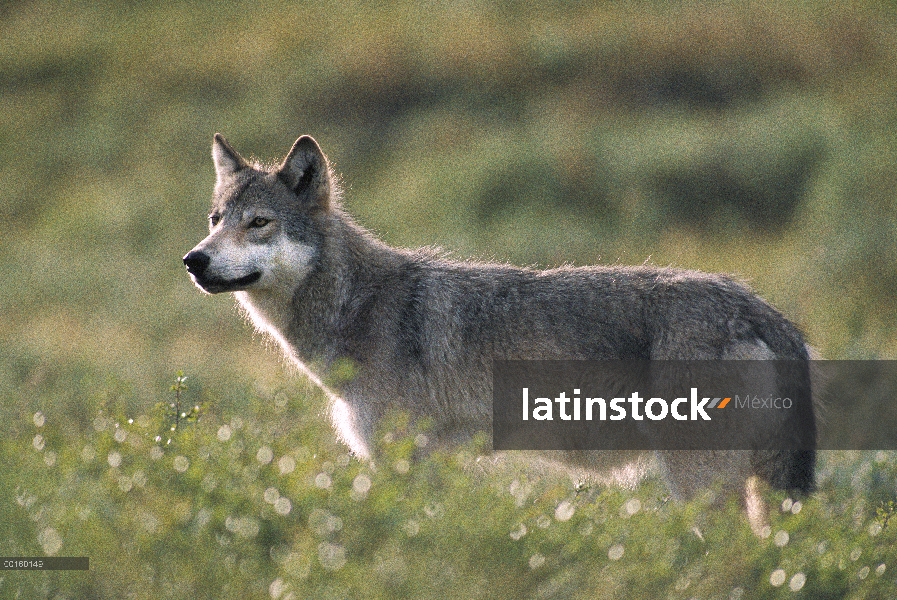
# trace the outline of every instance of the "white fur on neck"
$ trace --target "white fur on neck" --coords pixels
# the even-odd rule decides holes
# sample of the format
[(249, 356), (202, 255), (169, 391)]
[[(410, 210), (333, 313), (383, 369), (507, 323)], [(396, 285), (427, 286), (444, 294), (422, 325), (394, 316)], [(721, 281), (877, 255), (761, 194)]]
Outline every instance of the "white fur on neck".
[(257, 330), (269, 336), (278, 343), (298, 370), (324, 391), (329, 400), (331, 420), (341, 440), (349, 447), (353, 454), (363, 459), (369, 459), (371, 455), (368, 445), (359, 431), (356, 424), (357, 418), (350, 404), (324, 384), (320, 377), (302, 361), (284, 335), (292, 315), (292, 287), (278, 287), (236, 292), (234, 295)]

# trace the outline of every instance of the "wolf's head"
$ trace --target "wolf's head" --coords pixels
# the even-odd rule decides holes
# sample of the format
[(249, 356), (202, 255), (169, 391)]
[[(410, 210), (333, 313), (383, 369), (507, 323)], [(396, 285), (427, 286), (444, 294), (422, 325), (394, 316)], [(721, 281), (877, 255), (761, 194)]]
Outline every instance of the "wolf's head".
[(210, 234), (182, 259), (195, 284), (208, 293), (296, 287), (314, 268), (319, 254), (321, 232), (320, 222), (329, 210), (335, 193), (328, 161), (313, 138), (307, 136), (299, 137), (280, 167), (269, 168), (249, 163), (238, 154), (219, 133), (213, 139), (212, 153), (217, 175), (212, 208), (209, 218)]

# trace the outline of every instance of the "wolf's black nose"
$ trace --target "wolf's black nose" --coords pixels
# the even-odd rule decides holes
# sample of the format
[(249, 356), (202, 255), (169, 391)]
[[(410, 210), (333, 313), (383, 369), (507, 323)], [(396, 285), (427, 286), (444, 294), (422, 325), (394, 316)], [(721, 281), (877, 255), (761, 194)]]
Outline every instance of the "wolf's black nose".
[(196, 276), (201, 276), (210, 263), (210, 258), (205, 252), (193, 250), (183, 257), (183, 261), (189, 273)]

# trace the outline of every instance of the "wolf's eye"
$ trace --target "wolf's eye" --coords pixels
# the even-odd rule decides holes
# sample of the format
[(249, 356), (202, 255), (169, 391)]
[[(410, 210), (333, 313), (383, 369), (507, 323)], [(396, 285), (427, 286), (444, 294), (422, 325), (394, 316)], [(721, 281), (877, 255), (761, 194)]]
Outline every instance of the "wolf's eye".
[(210, 223), (213, 227), (217, 225), (219, 223), (220, 219), (221, 218), (219, 214), (215, 213), (214, 213), (210, 215), (209, 214), (209, 219)]
[(270, 220), (263, 217), (256, 217), (250, 222), (250, 227), (259, 228), (263, 227), (268, 224)]

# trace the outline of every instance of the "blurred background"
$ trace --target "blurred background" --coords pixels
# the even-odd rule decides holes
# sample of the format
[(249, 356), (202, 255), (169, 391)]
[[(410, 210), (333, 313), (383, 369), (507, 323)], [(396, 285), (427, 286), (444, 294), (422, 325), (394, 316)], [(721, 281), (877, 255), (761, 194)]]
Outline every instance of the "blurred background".
[(179, 258), (203, 236), (214, 177), (209, 150), (212, 133), (220, 130), (243, 154), (279, 161), (299, 134), (315, 135), (343, 178), (346, 208), (387, 242), (399, 246), (439, 245), (459, 258), (480, 258), (532, 265), (644, 263), (729, 272), (742, 277), (804, 329), (811, 343), (829, 358), (897, 358), (897, 215), (894, 189), (897, 178), (897, 31), (892, 9), (876, 5), (816, 3), (501, 3), (267, 4), (264, 9), (229, 3), (172, 4), (15, 2), (2, 5), (0, 65), (0, 218), (2, 222), (2, 384), (4, 391), (64, 389), (51, 383), (57, 377), (113, 375), (149, 395), (148, 383), (176, 370), (235, 370), (257, 378), (259, 339), (252, 340), (227, 297), (205, 297), (191, 286)]
[(203, 295), (191, 285), (179, 258), (204, 236), (214, 176), (209, 150), (213, 133), (222, 132), (241, 153), (267, 161), (279, 161), (300, 134), (314, 135), (342, 178), (346, 209), (385, 241), (398, 246), (436, 245), (455, 256), (548, 267), (564, 264), (653, 264), (732, 273), (744, 280), (798, 324), (825, 358), (897, 358), (897, 7), (891, 2), (412, 2), (321, 1), (313, 3), (146, 2), (3, 2), (0, 6), (0, 264), (5, 279), (0, 289), (0, 433), (31, 445), (36, 410), (60, 423), (60, 436), (95, 435), (97, 411), (150, 415), (180, 369), (189, 374), (193, 392), (225, 416), (286, 385), (301, 386), (278, 353), (240, 317), (231, 297)]

